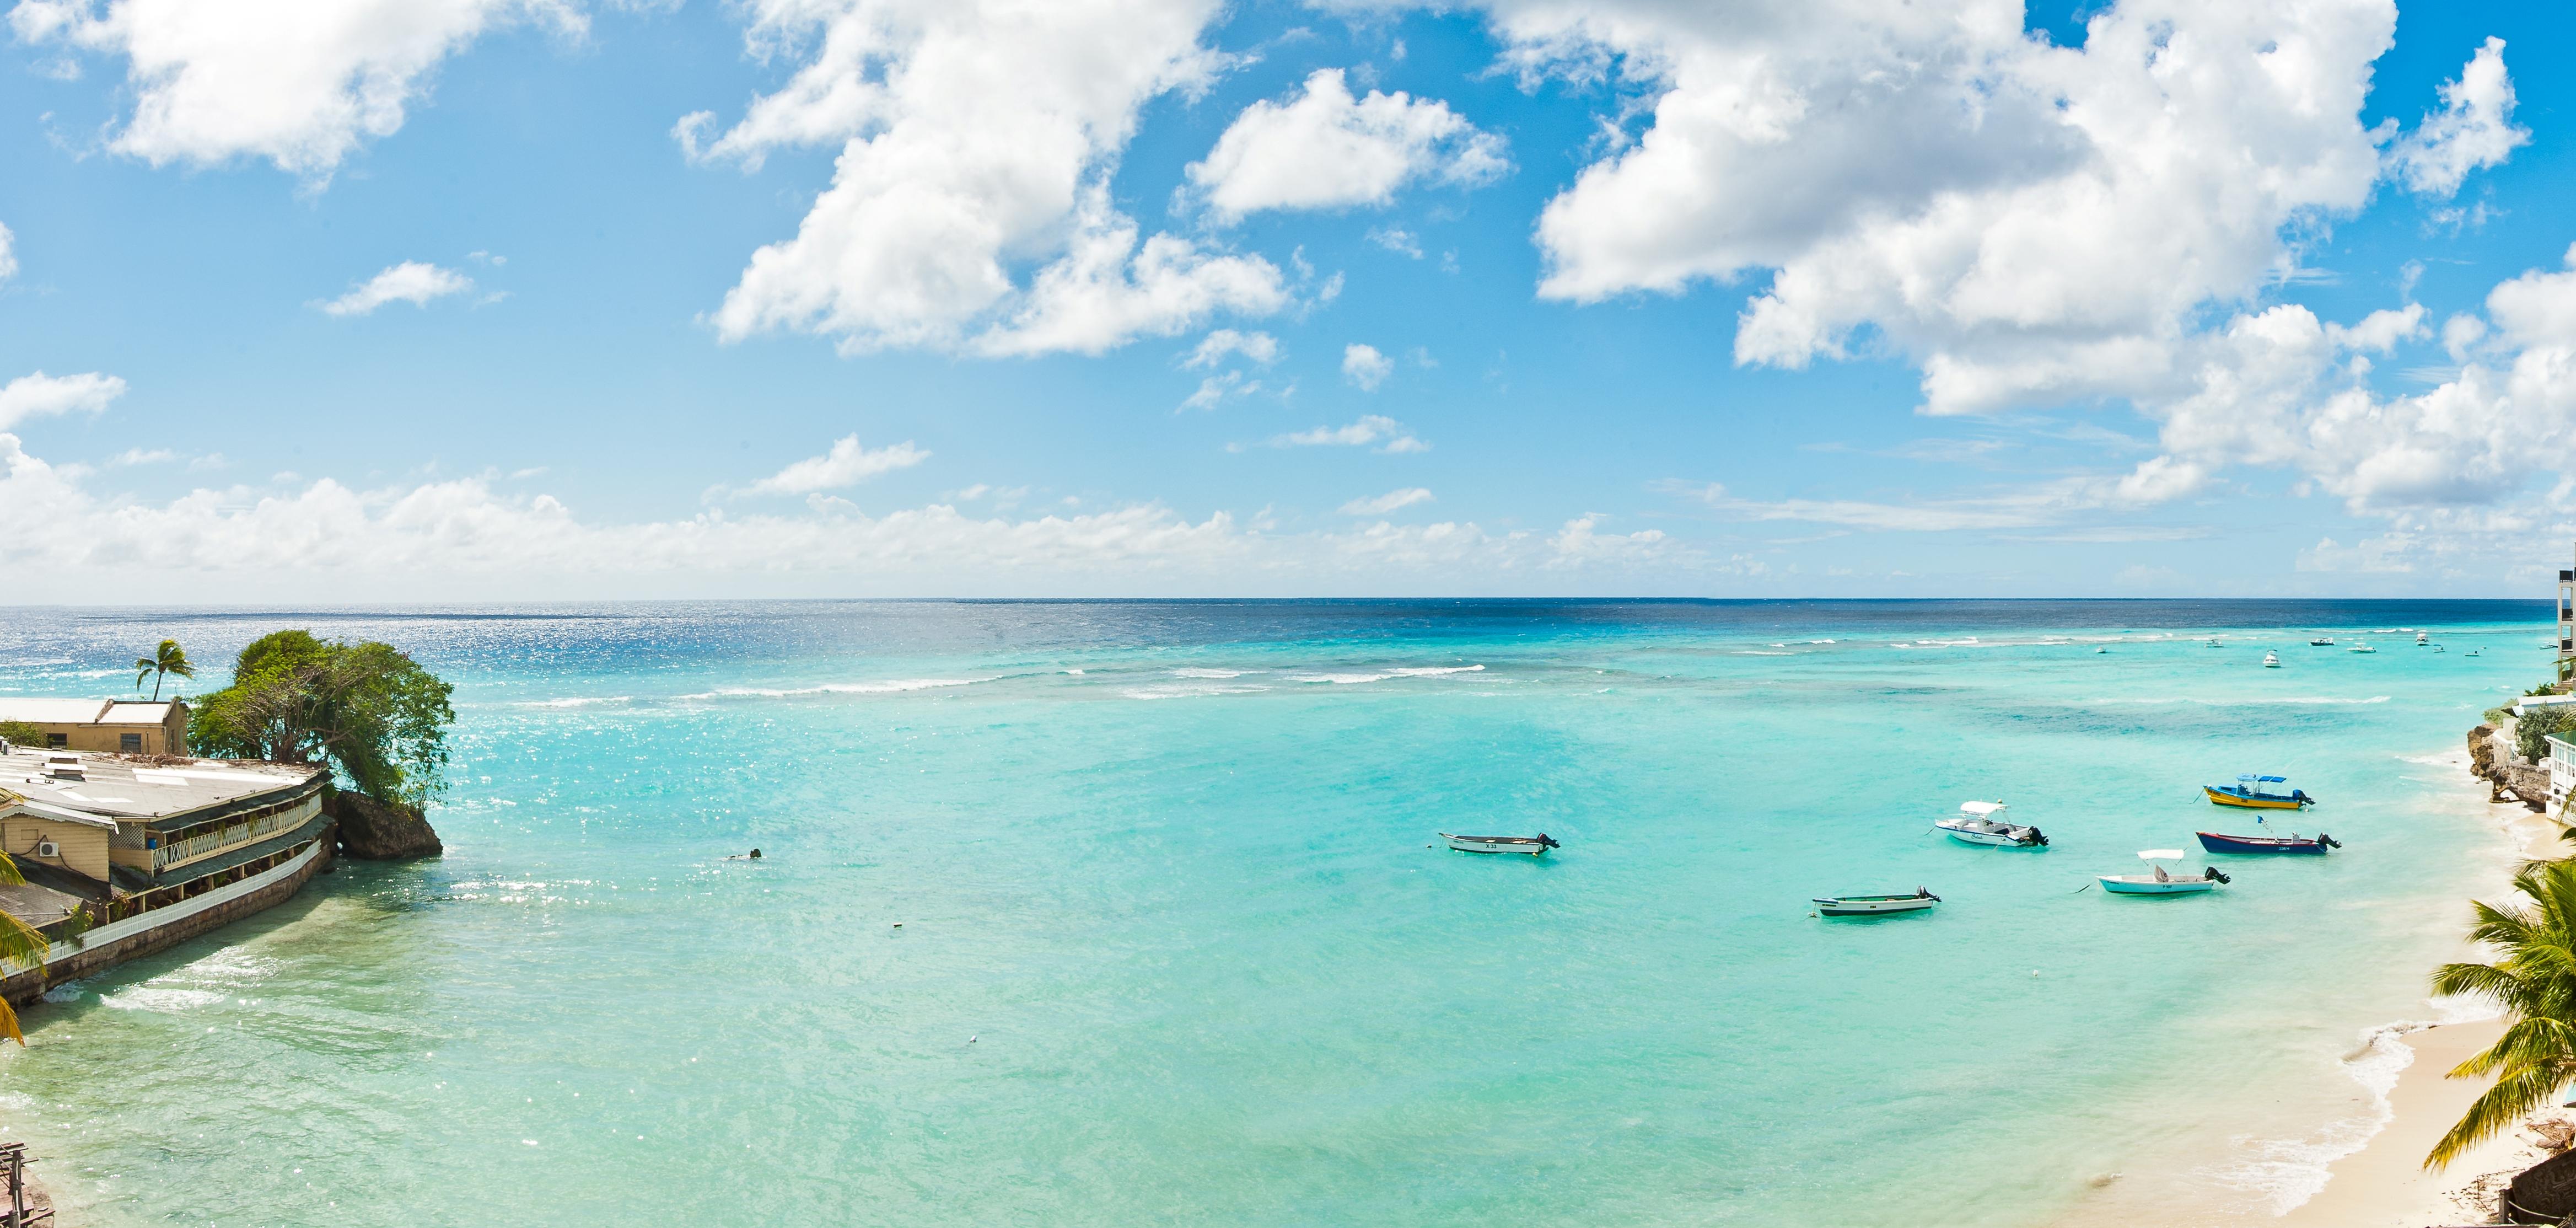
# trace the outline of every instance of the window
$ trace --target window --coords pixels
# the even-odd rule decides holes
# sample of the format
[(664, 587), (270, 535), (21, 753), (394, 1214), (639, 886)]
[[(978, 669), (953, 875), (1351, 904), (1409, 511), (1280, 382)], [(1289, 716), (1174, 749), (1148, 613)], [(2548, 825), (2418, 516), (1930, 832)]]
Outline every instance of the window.
[(47, 733), (45, 736), (47, 749), (67, 749), (67, 735), (60, 733)]
[(142, 743), (142, 735), (138, 733), (121, 733), (119, 737), (119, 751), (126, 753), (141, 753), (143, 748)]

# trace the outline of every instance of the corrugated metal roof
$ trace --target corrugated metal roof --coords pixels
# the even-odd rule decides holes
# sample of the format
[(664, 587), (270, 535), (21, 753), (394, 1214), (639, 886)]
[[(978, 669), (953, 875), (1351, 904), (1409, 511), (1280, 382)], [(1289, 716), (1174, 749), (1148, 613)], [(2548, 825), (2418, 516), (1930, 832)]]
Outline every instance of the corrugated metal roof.
[(0, 697), (0, 721), (22, 721), (39, 724), (160, 725), (170, 717), (173, 701), (156, 702), (39, 697)]
[(235, 801), (302, 785), (315, 779), (325, 770), (319, 767), (224, 760), (188, 759), (158, 767), (152, 760), (89, 752), (79, 753), (84, 780), (55, 780), (43, 775), (46, 751), (18, 748), (0, 758), (0, 783), (29, 802), (119, 820), (156, 820), (224, 805)]

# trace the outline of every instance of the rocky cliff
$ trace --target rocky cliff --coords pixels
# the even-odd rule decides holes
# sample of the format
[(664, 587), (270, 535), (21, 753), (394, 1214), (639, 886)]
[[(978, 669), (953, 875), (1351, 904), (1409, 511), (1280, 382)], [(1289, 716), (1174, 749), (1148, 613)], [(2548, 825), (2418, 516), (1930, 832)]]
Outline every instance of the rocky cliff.
[(419, 809), (399, 803), (387, 802), (346, 790), (331, 792), (325, 809), (337, 822), (340, 846), (348, 856), (372, 860), (407, 860), (442, 855), (444, 846)]

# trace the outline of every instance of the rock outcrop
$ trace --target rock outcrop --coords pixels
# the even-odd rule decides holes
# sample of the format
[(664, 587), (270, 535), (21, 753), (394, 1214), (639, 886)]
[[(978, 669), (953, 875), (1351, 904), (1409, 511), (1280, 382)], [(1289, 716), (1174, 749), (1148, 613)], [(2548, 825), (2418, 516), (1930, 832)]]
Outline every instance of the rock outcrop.
[(2490, 782), (2493, 789), (2491, 800), (2501, 802), (2507, 793), (2534, 810), (2547, 810), (2550, 798), (2550, 780), (2548, 767), (2521, 758), (2516, 749), (2512, 722), (2508, 720), (2501, 728), (2481, 724), (2468, 733), (2472, 774)]
[(388, 802), (345, 790), (331, 792), (325, 810), (336, 820), (340, 847), (348, 856), (371, 860), (408, 860), (442, 855), (444, 846), (419, 809), (400, 803)]

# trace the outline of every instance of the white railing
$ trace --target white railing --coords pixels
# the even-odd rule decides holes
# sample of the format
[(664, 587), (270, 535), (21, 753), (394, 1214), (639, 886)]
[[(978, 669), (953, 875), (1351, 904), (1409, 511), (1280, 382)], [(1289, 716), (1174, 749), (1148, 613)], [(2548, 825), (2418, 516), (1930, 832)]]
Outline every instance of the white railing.
[(219, 852), (238, 845), (255, 841), (302, 824), (319, 812), (320, 800), (317, 796), (287, 808), (164, 845), (153, 851), (153, 869), (156, 874), (165, 868)]
[[(165, 906), (95, 926), (73, 941), (53, 942), (43, 963), (48, 965), (68, 959), (82, 951), (116, 941), (200, 913), (273, 884), (303, 870), (323, 851), (323, 842), (317, 839), (292, 858), (256, 875)], [(35, 965), (0, 957), (0, 979), (31, 970)]]

